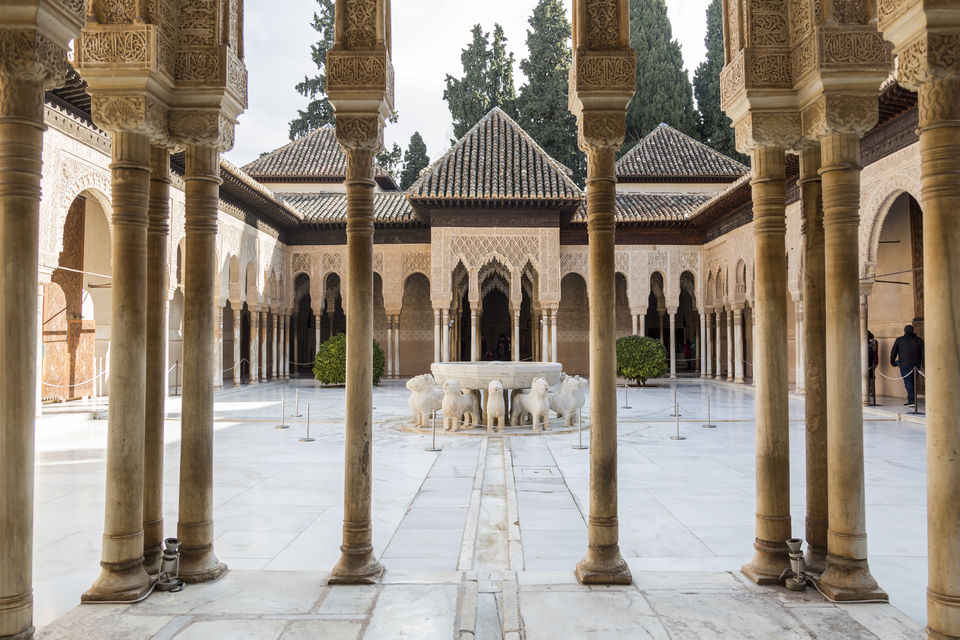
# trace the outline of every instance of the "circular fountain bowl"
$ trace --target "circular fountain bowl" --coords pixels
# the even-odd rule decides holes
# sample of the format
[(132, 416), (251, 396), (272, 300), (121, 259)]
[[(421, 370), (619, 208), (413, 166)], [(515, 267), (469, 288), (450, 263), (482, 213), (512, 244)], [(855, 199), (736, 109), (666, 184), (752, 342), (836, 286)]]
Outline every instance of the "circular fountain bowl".
[(438, 385), (443, 385), (446, 380), (455, 379), (462, 389), (477, 389), (486, 390), (491, 381), (498, 380), (502, 383), (504, 389), (529, 389), (534, 378), (543, 377), (550, 386), (560, 383), (562, 368), (561, 363), (543, 362), (453, 362), (433, 363), (430, 368)]

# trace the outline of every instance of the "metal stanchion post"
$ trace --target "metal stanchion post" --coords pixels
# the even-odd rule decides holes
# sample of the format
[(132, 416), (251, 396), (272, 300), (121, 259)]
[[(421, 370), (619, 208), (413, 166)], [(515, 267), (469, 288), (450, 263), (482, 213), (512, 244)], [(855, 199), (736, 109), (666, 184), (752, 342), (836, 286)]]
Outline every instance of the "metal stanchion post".
[(716, 428), (716, 425), (712, 424), (711, 409), (710, 397), (711, 396), (707, 395), (707, 423), (702, 425), (703, 428), (710, 429)]
[(628, 404), (628, 383), (629, 382), (625, 381), (624, 386), (624, 405), (620, 408), (627, 409), (633, 408)]
[(578, 409), (577, 417), (578, 435), (578, 445), (571, 447), (576, 450), (583, 450), (589, 448), (583, 445), (582, 438), (582, 410)]
[(685, 440), (686, 438), (680, 435), (680, 427), (679, 414), (678, 411), (675, 417), (676, 427), (676, 434), (670, 438), (673, 440)]
[(291, 417), (302, 417), (299, 411), (299, 389), (296, 390), (295, 409), (295, 413), (290, 416)]
[(919, 397), (918, 374), (918, 368), (914, 367), (912, 374), (914, 379), (914, 414), (917, 415), (919, 414)]
[(674, 393), (674, 406), (673, 413), (669, 417), (679, 417), (679, 410), (677, 396), (677, 389), (675, 385), (673, 389)]
[(425, 449), (425, 451), (432, 452), (436, 452), (441, 450), (436, 447), (436, 412), (437, 411), (433, 410), (431, 419), (432, 437), (432, 442), (431, 447)]
[(178, 359), (175, 363), (175, 391), (174, 395), (180, 395), (179, 386), (179, 371), (180, 363)]
[(316, 440), (310, 437), (310, 407), (307, 403), (306, 412), (306, 436), (299, 439), (300, 442), (312, 442)]
[(285, 424), (285, 396), (281, 396), (281, 423), (275, 426), (276, 429), (287, 429), (290, 427)]

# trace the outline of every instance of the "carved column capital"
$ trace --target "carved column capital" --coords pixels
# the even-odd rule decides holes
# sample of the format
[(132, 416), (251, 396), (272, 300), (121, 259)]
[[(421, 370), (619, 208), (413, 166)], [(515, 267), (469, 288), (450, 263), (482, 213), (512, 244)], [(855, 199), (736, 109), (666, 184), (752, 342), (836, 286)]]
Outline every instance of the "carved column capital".
[(758, 112), (751, 111), (735, 124), (736, 143), (738, 150), (744, 153), (760, 148), (771, 147), (792, 148), (798, 145), (802, 137), (802, 129), (800, 112), (792, 111)]
[(97, 126), (106, 131), (113, 132), (137, 133), (145, 135), (156, 146), (166, 146), (170, 143), (167, 125), (167, 108), (164, 103), (147, 93), (139, 94), (117, 95), (93, 93), (91, 104), (91, 116)]
[(202, 146), (211, 148), (221, 152), (230, 150), (234, 143), (234, 131), (235, 123), (219, 110), (215, 109), (175, 109), (170, 111), (169, 118), (170, 137), (179, 144)]
[(625, 110), (611, 110), (609, 111), (582, 111), (578, 116), (578, 144), (585, 153), (604, 151), (616, 151), (622, 146), (626, 133)]
[(64, 83), (69, 68), (65, 48), (35, 28), (0, 28), (0, 94), (4, 99), (0, 101), (0, 118), (11, 117), (24, 118), (38, 122), (42, 120), (44, 104), (41, 91)]
[(376, 154), (383, 148), (383, 131), (384, 127), (383, 118), (377, 113), (371, 114), (346, 114), (337, 116), (336, 127), (337, 140), (347, 156), (347, 167), (346, 176), (347, 180), (360, 179), (372, 180), (374, 176), (374, 162)]
[(817, 140), (830, 135), (853, 134), (862, 135), (874, 127), (878, 121), (879, 111), (877, 96), (875, 93), (867, 95), (821, 95), (802, 110), (801, 117), (804, 137), (810, 140)]

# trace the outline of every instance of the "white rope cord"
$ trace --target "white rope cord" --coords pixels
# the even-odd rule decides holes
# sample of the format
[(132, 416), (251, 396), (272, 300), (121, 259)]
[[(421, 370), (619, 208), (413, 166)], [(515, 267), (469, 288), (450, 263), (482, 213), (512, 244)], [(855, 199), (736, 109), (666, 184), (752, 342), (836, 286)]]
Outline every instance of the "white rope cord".
[(109, 371), (105, 370), (99, 374), (88, 380), (67, 385), (59, 385), (51, 383), (44, 381), (42, 383), (43, 385), (55, 388), (71, 388), (77, 386), (81, 386), (92, 382), (106, 375)]
[(920, 373), (923, 375), (922, 371), (921, 371), (915, 367), (914, 369), (909, 372), (905, 375), (901, 376), (890, 377), (885, 375), (876, 368), (875, 367), (874, 372), (883, 378), (888, 380), (895, 381), (901, 381), (914, 374), (915, 371)]
[(289, 364), (300, 366), (312, 365), (316, 363), (314, 362), (292, 362), (292, 360)]

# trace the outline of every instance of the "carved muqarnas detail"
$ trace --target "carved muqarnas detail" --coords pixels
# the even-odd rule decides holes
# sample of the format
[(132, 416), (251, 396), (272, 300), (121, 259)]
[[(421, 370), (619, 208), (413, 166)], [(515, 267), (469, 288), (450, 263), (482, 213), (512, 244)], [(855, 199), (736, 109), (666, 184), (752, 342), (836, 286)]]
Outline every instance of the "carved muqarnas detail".
[(593, 0), (586, 3), (587, 15), (587, 43), (589, 48), (595, 50), (606, 50), (615, 49), (620, 46), (619, 29), (619, 0)]
[(345, 46), (350, 49), (373, 49), (376, 43), (376, 0), (347, 0), (345, 13), (344, 42)]

